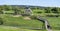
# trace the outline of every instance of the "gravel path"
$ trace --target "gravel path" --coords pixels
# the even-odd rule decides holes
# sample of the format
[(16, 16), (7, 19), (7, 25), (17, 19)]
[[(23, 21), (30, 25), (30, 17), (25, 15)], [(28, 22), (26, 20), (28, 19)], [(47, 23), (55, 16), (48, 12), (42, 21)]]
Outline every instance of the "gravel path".
[(51, 29), (47, 27), (48, 23), (49, 22), (45, 21), (45, 26), (47, 31), (53, 31)]

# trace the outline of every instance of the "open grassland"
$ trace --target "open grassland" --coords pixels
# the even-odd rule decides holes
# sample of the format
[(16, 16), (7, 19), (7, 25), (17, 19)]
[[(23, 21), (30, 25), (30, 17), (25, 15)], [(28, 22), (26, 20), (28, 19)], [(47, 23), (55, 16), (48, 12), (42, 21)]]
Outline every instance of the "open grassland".
[[(0, 25), (0, 30), (2, 31), (6, 31), (4, 30), (9, 31), (17, 31), (21, 30), (26, 31), (40, 31), (40, 30), (29, 30), (31, 29), (35, 29), (35, 28), (39, 29), (37, 28), (41, 29), (42, 27), (42, 25), (43, 23), (37, 20), (32, 19), (30, 20), (26, 20), (22, 18), (26, 18), (22, 16), (18, 17), (13, 17), (12, 15), (8, 15), (4, 14), (5, 15), (0, 15), (1, 18), (2, 16), (4, 23), (3, 25), (5, 25), (2, 27)], [(53, 31), (60, 31), (60, 17), (42, 17), (48, 20), (51, 26)], [(9, 29), (6, 29), (3, 28), (5, 26), (6, 26), (5, 28), (8, 28), (7, 26), (10, 26), (15, 27), (19, 27), (18, 29), (12, 28), (14, 29), (10, 29), (11, 28), (9, 27)], [(42, 29), (41, 31), (44, 31)]]
[(0, 31), (43, 31), (41, 30), (35, 30), (25, 29), (17, 28), (17, 27), (5, 26), (1, 25), (0, 27)]

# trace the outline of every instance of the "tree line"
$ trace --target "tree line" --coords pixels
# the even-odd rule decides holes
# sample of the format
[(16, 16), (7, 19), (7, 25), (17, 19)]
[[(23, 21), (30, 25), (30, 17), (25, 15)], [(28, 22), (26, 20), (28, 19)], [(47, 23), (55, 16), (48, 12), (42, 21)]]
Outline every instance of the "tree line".
[[(23, 13), (23, 11), (25, 8), (26, 7), (21, 7), (8, 5), (0, 5), (0, 14), (1, 14), (5, 13), (2, 11), (14, 11), (14, 15), (15, 14)], [(37, 9), (44, 10), (45, 13), (50, 13), (59, 14), (60, 12), (60, 8), (58, 7), (41, 7), (43, 8), (37, 7), (30, 7), (32, 11), (33, 10)]]

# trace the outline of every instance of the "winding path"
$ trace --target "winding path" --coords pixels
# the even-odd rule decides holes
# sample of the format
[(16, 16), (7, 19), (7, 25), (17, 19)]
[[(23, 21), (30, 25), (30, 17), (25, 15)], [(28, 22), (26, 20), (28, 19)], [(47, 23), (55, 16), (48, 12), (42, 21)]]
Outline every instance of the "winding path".
[(51, 27), (48, 22), (48, 20), (44, 19), (39, 16), (38, 15), (37, 20), (38, 20), (44, 23), (45, 27), (47, 31), (52, 31), (51, 28)]
[(49, 25), (47, 21), (45, 21), (45, 26), (47, 31), (53, 31), (50, 29), (52, 28), (47, 25)]

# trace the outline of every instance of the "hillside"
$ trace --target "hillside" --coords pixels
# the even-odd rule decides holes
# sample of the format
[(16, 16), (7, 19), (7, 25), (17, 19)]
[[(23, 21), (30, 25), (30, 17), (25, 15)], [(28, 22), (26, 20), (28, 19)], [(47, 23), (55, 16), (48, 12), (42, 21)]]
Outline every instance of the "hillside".
[[(39, 16), (47, 20), (48, 20), (49, 23), (52, 28), (53, 31), (60, 31), (60, 27), (59, 29), (60, 25), (60, 8), (56, 7), (49, 7), (37, 6), (23, 5), (0, 5), (0, 30), (2, 31), (7, 30), (5, 31), (15, 31), (15, 27), (16, 28), (19, 28), (17, 29), (16, 30), (17, 31), (21, 31), (19, 30), (28, 31), (46, 31), (46, 30), (43, 23), (39, 20), (36, 19), (37, 16)], [(27, 10), (26, 7), (29, 9), (31, 9), (32, 12), (29, 14), (29, 12), (25, 13), (26, 11), (24, 10)], [(9, 29), (4, 29), (4, 28), (8, 28)], [(12, 29), (13, 30), (11, 30), (11, 29)]]

